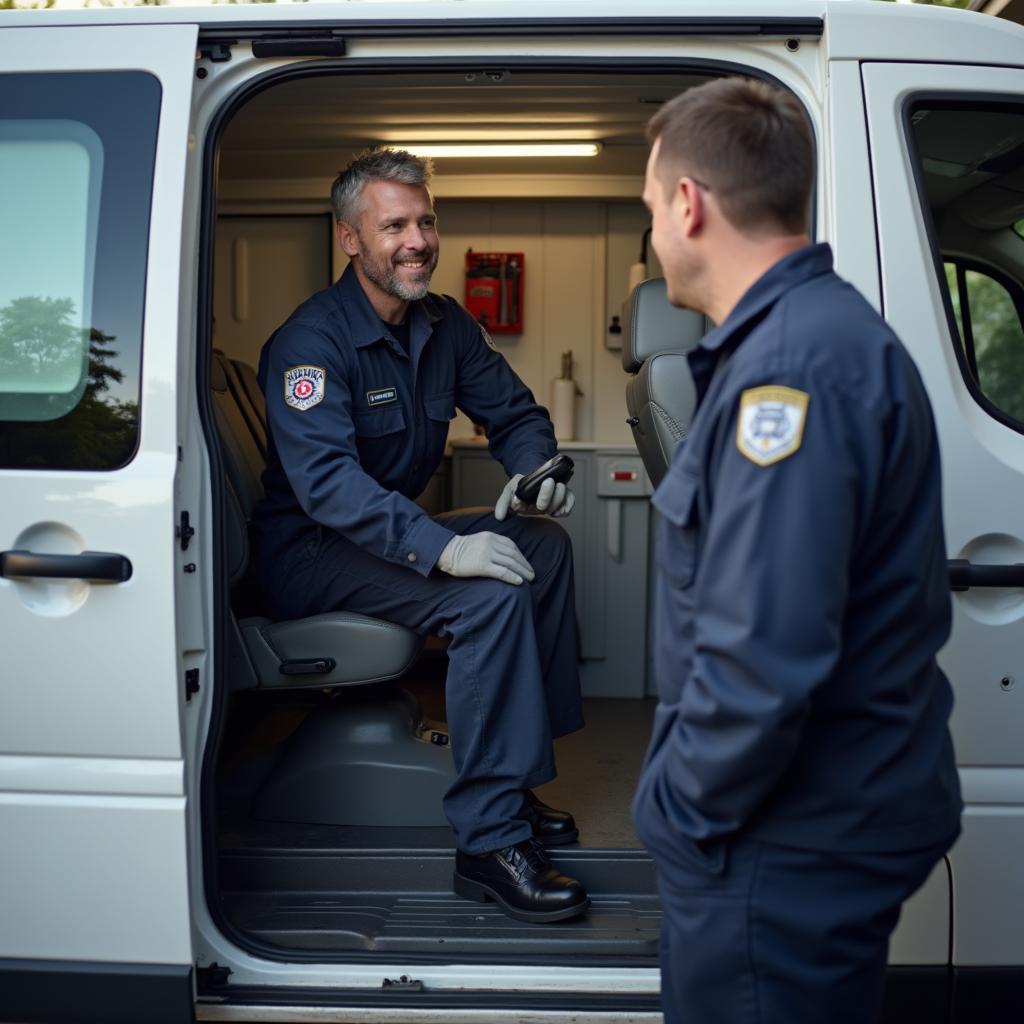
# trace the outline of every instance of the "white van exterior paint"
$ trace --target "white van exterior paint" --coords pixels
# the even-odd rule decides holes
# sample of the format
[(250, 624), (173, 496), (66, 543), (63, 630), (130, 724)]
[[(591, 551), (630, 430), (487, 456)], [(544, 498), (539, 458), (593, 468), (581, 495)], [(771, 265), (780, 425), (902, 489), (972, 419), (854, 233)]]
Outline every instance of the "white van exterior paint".
[[(1024, 30), (961, 12), (859, 2), (790, 2), (771, 5), (772, 18), (824, 18), (825, 34), (790, 53), (778, 38), (590, 34), (587, 19), (622, 16), (619, 6), (566, 0), (554, 20), (578, 23), (578, 30), (547, 36), (496, 30), (504, 21), (539, 27), (552, 17), (551, 5), (462, 0), (398, 3), (355, 0), (349, 4), (4, 12), (0, 17), (0, 64), (5, 72), (141, 68), (159, 76), (163, 88), (147, 277), (140, 454), (122, 470), (105, 474), (0, 471), (0, 548), (15, 548), (26, 534), (55, 551), (122, 551), (136, 569), (127, 585), (51, 585), (40, 595), (23, 583), (0, 579), (0, 634), (6, 659), (0, 685), (0, 922), (0, 957), (229, 966), (233, 984), (379, 989), (383, 979), (409, 972), (406, 964), (304, 964), (258, 959), (228, 941), (211, 919), (203, 890), (199, 779), (210, 714), (214, 550), (206, 450), (194, 397), (203, 150), (209, 126), (225, 102), (248, 80), (299, 61), (253, 59), (243, 43), (226, 64), (205, 64), (207, 78), (195, 78), (197, 33), (219, 25), (386, 24), (404, 21), (477, 24), (473, 35), (390, 34), (383, 28), (350, 37), (347, 57), (385, 61), (427, 56), (703, 59), (759, 68), (792, 89), (807, 107), (819, 142), (818, 235), (836, 248), (837, 268), (882, 309), (921, 366), (939, 421), (946, 476), (946, 515), (951, 558), (994, 535), (985, 560), (1013, 560), (1024, 543), (1017, 510), (1024, 504), (1024, 446), (1020, 435), (987, 416), (968, 394), (953, 356), (896, 111), (902, 96), (927, 88), (1024, 94)], [(954, 726), (968, 807), (963, 838), (952, 853), (955, 912), (954, 963), (966, 965), (1024, 964), (1021, 863), (1024, 858), (1024, 783), (1021, 688), (1006, 694), (995, 684), (1005, 665), (1020, 661), (1024, 599), (993, 606), (987, 595), (957, 595), (955, 631), (942, 659), (958, 690)], [(656, 970), (452, 965), (418, 965), (414, 974), (430, 990), (655, 992)], [(892, 947), (895, 963), (944, 964), (948, 893), (941, 871), (909, 905)], [(764, 4), (647, 2), (630, 5), (630, 18), (764, 18)], [(244, 1019), (366, 1020), (370, 1011), (249, 1010)], [(199, 532), (185, 557), (173, 542), (175, 516), (187, 507)], [(449, 1010), (371, 1014), (376, 1021), (461, 1019)], [(564, 1016), (472, 1012), (472, 1020), (565, 1020)], [(202, 688), (187, 704), (181, 687), (185, 668), (199, 668)], [(235, 1011), (210, 1005), (199, 1009), (203, 1019), (241, 1019)]]
[(166, 286), (147, 288), (143, 411), (138, 456), (122, 469), (109, 473), (4, 471), (0, 529), (4, 548), (75, 554), (84, 550), (120, 552), (134, 563), (133, 579), (118, 585), (0, 579), (0, 613), (5, 661), (0, 691), (4, 711), (0, 725), (0, 878), (0, 957), (121, 960), (158, 963), (189, 962), (192, 948), (185, 852), (186, 807), (179, 700), (180, 661), (175, 626), (176, 565), (167, 537), (172, 527), (177, 434), (177, 299), (182, 229), (180, 214), (196, 26), (134, 26), (0, 30), (0, 64), (6, 72), (75, 68), (94, 70), (123, 68), (129, 53), (160, 79), (163, 88), (147, 278)]

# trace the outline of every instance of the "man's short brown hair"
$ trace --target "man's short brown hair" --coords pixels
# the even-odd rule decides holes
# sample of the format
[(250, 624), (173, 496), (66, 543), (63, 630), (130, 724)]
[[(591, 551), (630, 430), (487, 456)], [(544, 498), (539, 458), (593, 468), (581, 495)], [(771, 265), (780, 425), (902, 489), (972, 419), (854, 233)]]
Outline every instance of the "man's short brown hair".
[(814, 167), (813, 143), (807, 118), (796, 97), (780, 88), (747, 78), (727, 77), (689, 89), (665, 104), (648, 123), (648, 141), (660, 140), (655, 172), (672, 193), (680, 177), (689, 176), (704, 185), (715, 197), (725, 217), (740, 231), (778, 231), (793, 235), (807, 232)]

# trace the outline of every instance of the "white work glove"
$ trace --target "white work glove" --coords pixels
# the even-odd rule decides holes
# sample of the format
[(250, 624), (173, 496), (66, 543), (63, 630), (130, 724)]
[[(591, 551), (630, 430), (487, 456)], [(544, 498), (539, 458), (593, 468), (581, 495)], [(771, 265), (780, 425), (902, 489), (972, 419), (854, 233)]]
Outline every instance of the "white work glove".
[(510, 511), (514, 514), (525, 515), (548, 515), (554, 517), (564, 517), (570, 514), (575, 504), (575, 496), (566, 484), (549, 479), (545, 480), (540, 486), (535, 505), (526, 504), (515, 496), (516, 489), (524, 474), (516, 474), (506, 485), (495, 506), (495, 518), (501, 521), (505, 519)]
[(437, 562), (438, 568), (450, 575), (458, 577), (492, 577), (514, 585), (519, 585), (525, 580), (532, 581), (535, 575), (534, 571), (515, 543), (511, 539), (492, 532), (481, 532), (472, 534), (454, 536), (442, 551)]

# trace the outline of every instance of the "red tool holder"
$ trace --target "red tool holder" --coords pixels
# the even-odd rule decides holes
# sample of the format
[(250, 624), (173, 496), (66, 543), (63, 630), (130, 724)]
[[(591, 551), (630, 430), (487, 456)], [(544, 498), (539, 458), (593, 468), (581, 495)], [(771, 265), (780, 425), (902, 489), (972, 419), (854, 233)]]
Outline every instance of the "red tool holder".
[(520, 252), (474, 252), (471, 248), (465, 255), (465, 307), (490, 334), (520, 334), (523, 329), (523, 300), (524, 254)]

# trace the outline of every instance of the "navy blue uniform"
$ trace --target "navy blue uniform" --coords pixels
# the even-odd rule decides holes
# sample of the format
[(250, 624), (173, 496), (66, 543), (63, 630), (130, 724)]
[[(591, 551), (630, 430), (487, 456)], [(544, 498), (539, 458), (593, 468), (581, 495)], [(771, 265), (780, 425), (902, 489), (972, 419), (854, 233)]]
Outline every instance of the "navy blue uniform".
[[(263, 348), (258, 375), (267, 400), (269, 447), (263, 499), (254, 516), (254, 544), (262, 585), (280, 617), (293, 618), (341, 608), (386, 619), (420, 632), (450, 637), (447, 706), (457, 778), (444, 803), (460, 849), (477, 854), (528, 838), (531, 825), (518, 818), (522, 791), (554, 778), (552, 739), (582, 726), (571, 553), (565, 531), (548, 520), (513, 517), (499, 523), (487, 509), (430, 516), (414, 503), (442, 460), (449, 425), (457, 406), (485, 428), (491, 451), (510, 475), (530, 472), (557, 452), (550, 419), (499, 353), (487, 344), (478, 325), (454, 300), (432, 294), (409, 305), (407, 344), (403, 345), (377, 316), (350, 266), (336, 284), (303, 303)], [(535, 570), (535, 581), (518, 586), (484, 578), (456, 579), (433, 568), (452, 536), (487, 530), (511, 536)]]
[(653, 499), (660, 514), (655, 638), (659, 706), (634, 806), (637, 829), (656, 860), (664, 905), (663, 996), (667, 1022), (870, 1021), (878, 1010), (888, 937), (902, 901), (924, 878), (958, 832), (961, 803), (948, 723), (953, 695), (934, 657), (949, 634), (951, 614), (941, 512), (939, 453), (928, 398), (910, 357), (885, 323), (857, 292), (833, 273), (830, 247), (816, 244), (792, 253), (763, 275), (689, 356), (700, 404), (690, 429)]

